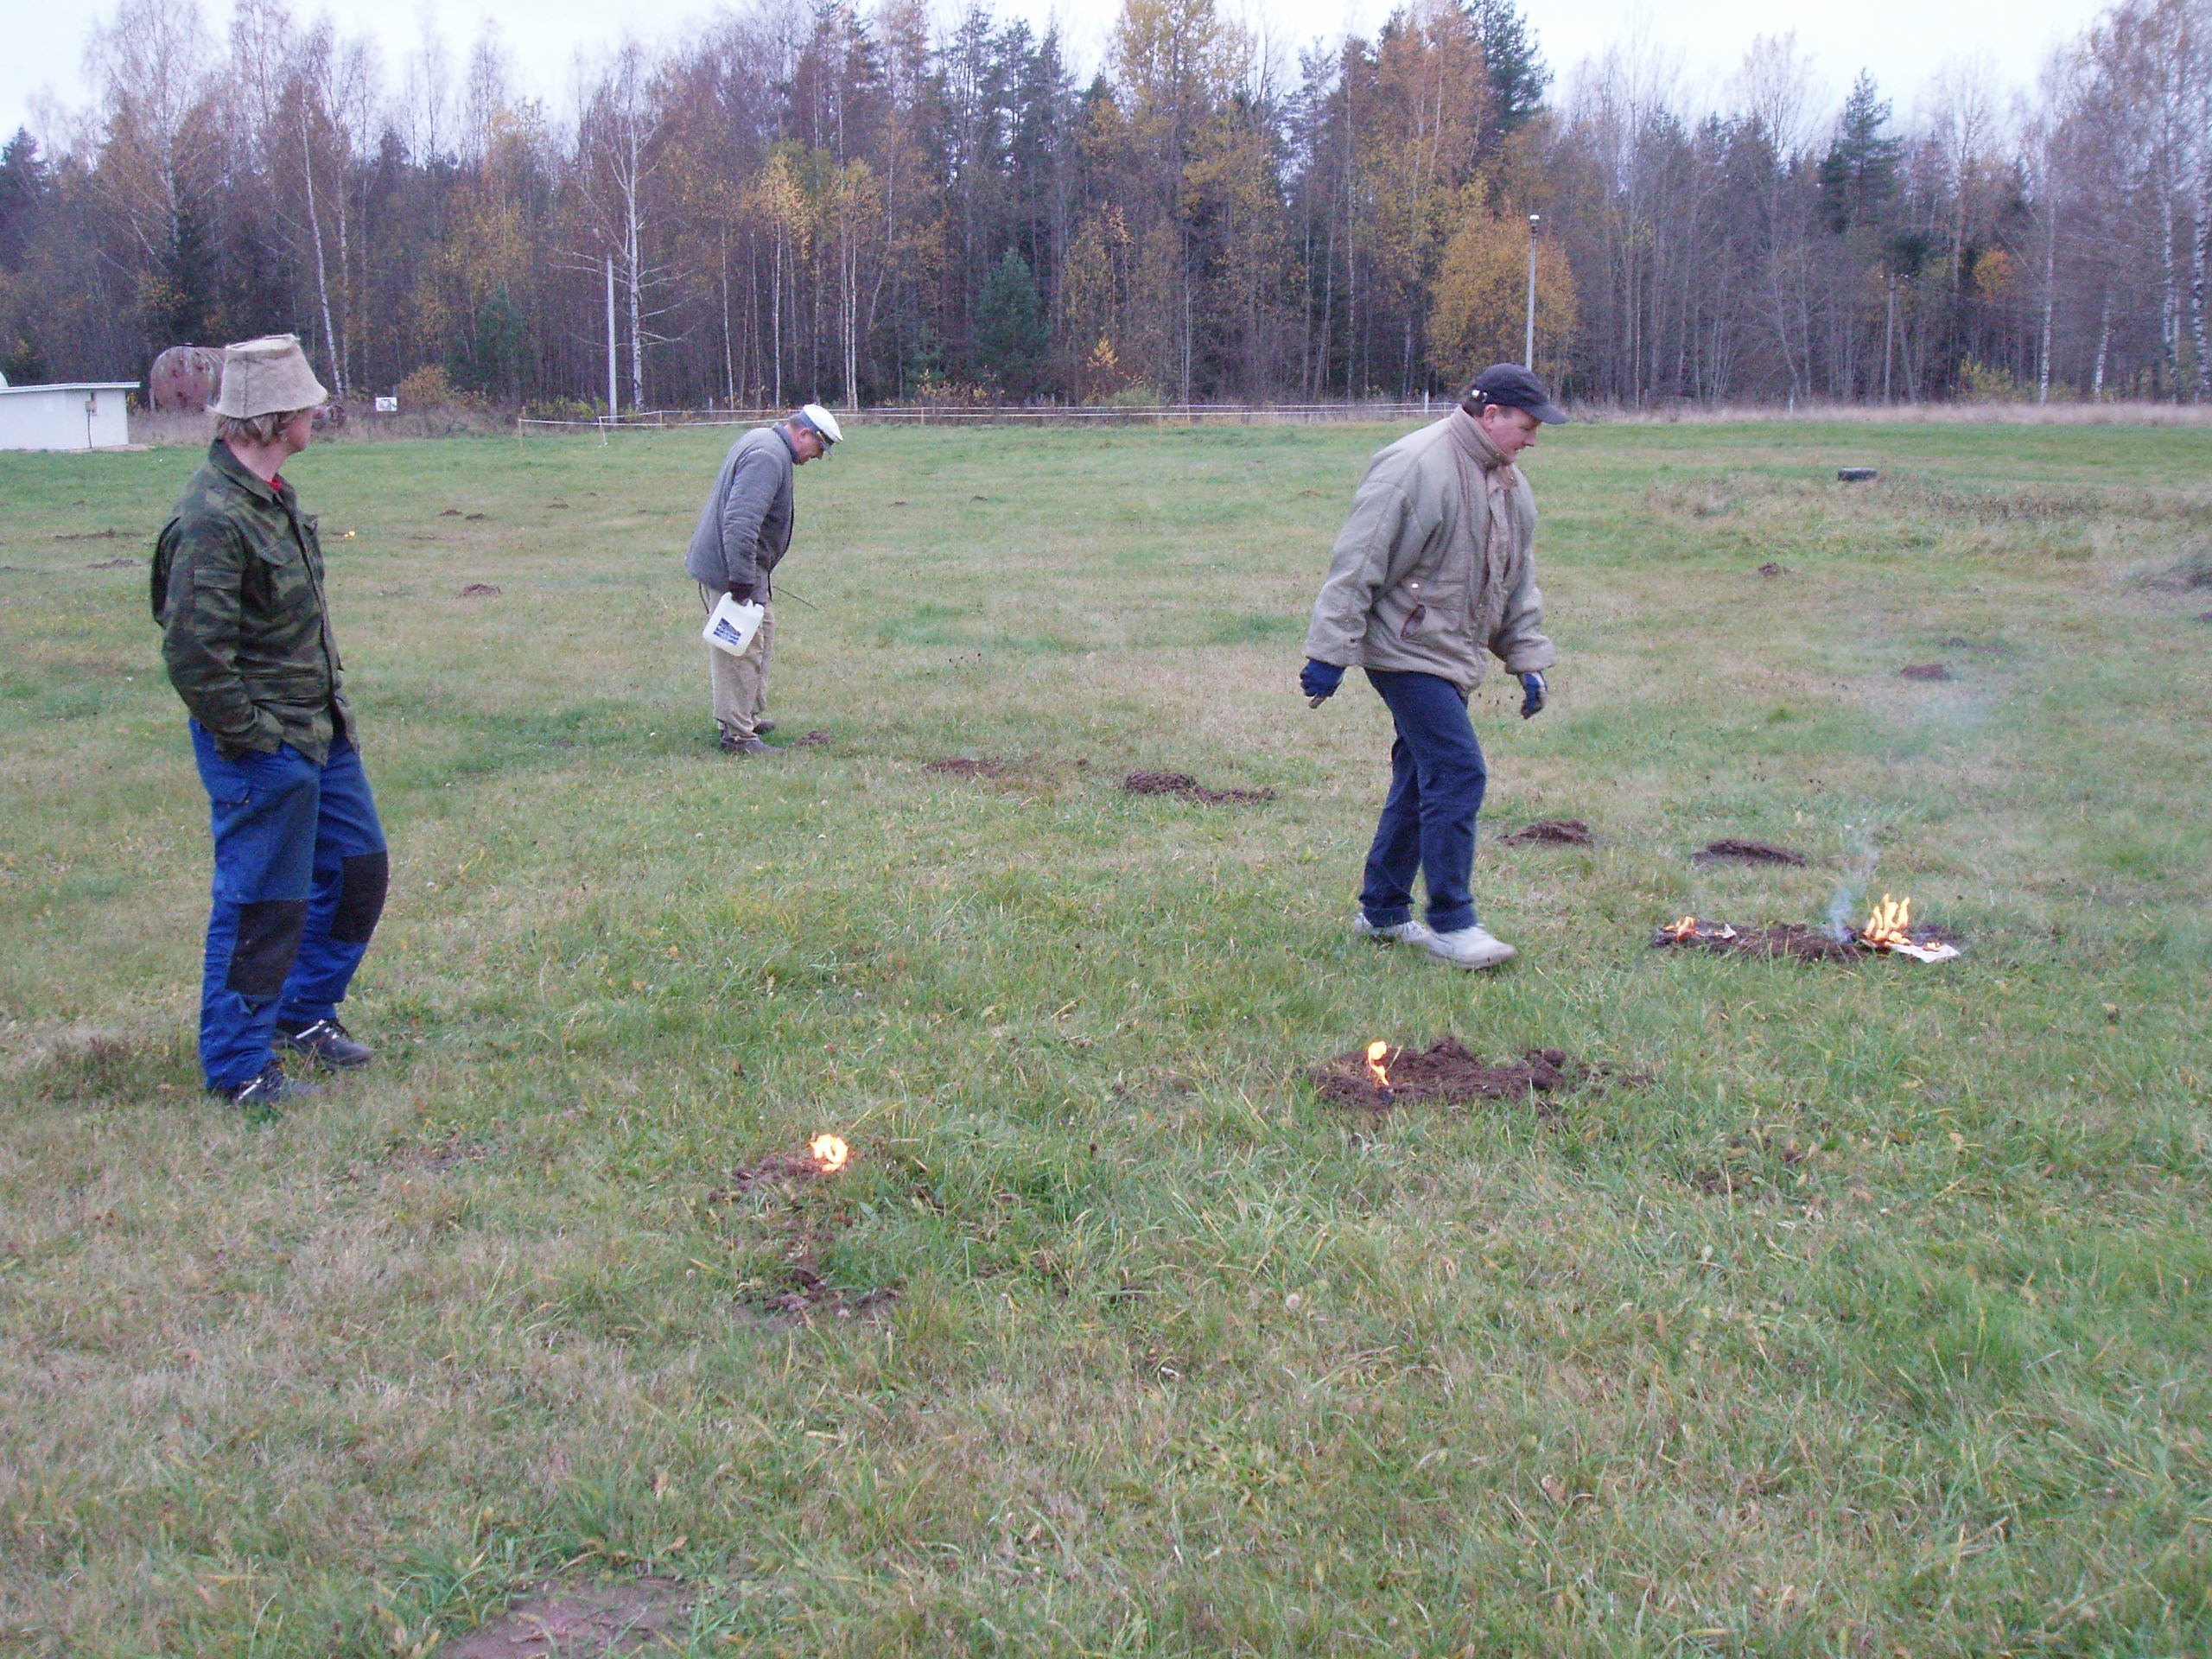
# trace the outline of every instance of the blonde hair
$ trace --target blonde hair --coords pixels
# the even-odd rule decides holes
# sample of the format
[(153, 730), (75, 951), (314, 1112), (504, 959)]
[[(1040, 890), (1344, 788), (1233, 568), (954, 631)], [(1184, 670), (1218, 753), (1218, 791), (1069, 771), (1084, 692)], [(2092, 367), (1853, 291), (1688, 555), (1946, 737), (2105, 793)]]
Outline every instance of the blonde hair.
[(265, 447), (275, 442), (284, 426), (303, 410), (293, 410), (270, 412), (248, 416), (218, 416), (216, 421), (216, 436), (224, 442), (242, 443), (256, 447)]

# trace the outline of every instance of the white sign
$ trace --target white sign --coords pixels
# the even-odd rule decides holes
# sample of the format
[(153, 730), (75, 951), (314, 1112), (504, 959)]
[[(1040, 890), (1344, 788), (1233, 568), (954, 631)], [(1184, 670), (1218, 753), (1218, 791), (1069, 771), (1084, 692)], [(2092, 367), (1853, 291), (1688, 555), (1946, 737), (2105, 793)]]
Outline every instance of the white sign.
[(397, 412), (398, 400), (396, 396), (378, 396), (374, 398), (374, 412), (380, 414), (390, 414)]

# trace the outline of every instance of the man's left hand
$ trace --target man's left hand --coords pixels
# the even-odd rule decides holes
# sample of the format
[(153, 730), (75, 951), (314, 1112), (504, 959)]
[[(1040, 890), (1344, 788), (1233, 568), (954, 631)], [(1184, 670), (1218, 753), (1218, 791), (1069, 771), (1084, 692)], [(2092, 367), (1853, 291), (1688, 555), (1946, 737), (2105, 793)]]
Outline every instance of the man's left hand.
[(1522, 674), (1518, 677), (1524, 690), (1524, 700), (1521, 711), (1522, 720), (1532, 718), (1545, 707), (1548, 687), (1543, 674), (1539, 671)]

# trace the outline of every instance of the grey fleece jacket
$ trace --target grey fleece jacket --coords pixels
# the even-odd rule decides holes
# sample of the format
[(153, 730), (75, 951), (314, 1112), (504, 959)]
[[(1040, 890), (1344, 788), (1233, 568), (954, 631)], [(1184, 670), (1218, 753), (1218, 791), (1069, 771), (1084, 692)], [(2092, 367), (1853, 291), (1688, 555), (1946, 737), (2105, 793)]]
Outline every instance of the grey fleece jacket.
[(788, 549), (794, 524), (793, 452), (780, 424), (750, 430), (729, 448), (702, 512), (686, 556), (686, 571), (699, 583), (718, 591), (737, 582), (766, 586), (771, 572)]
[[(1486, 648), (1516, 674), (1548, 668), (1557, 658), (1553, 643), (1541, 632), (1542, 599), (1535, 577), (1532, 550), (1536, 515), (1527, 479), (1497, 454), (1472, 416), (1458, 410), (1377, 452), (1358, 486), (1313, 612), (1306, 657), (1334, 664), (1432, 673), (1468, 695), (1484, 677)], [(1493, 549), (1487, 490), (1491, 473), (1502, 473), (1507, 532)]]

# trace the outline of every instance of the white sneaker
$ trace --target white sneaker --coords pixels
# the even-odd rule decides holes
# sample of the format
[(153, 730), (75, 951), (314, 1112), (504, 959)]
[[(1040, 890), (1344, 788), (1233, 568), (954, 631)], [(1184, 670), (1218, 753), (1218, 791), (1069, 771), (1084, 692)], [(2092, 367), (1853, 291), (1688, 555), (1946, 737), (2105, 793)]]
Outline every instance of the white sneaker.
[(1433, 936), (1430, 929), (1422, 922), (1414, 919), (1387, 926), (1377, 926), (1362, 914), (1355, 918), (1353, 931), (1357, 936), (1372, 939), (1380, 944), (1402, 943), (1427, 946), (1431, 944)]
[(1423, 943), (1431, 952), (1443, 961), (1464, 969), (1477, 969), (1496, 966), (1518, 955), (1515, 948), (1497, 938), (1478, 925), (1447, 933), (1429, 932)]

